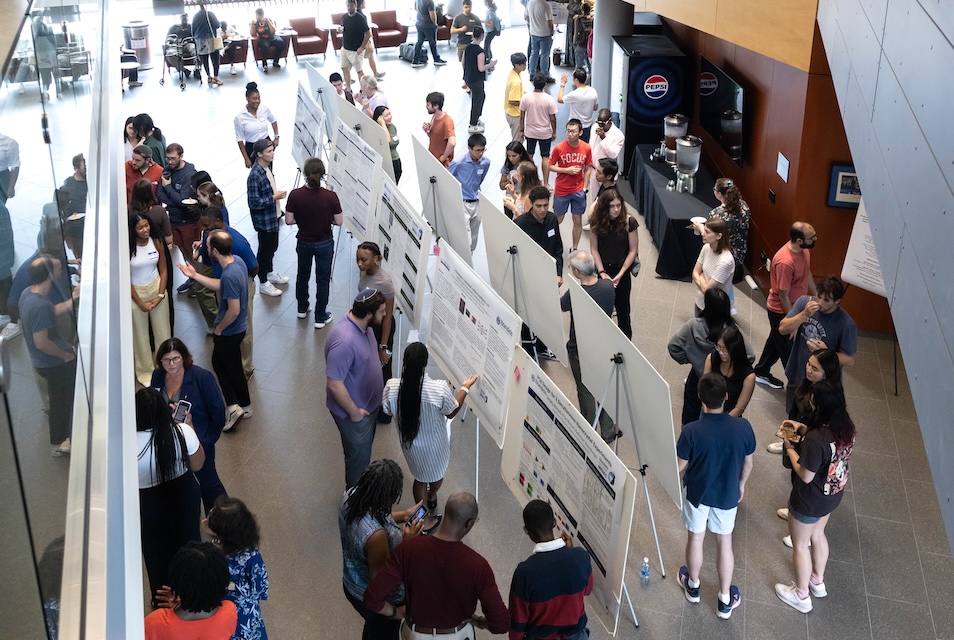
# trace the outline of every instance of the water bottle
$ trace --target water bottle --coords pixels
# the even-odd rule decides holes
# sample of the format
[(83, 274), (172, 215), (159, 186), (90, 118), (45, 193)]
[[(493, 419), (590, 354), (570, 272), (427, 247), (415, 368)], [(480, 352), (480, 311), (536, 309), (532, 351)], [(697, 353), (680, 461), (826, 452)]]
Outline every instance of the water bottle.
[(648, 557), (644, 557), (642, 563), (640, 573), (640, 580), (643, 585), (647, 585), (650, 580), (650, 568), (649, 561)]

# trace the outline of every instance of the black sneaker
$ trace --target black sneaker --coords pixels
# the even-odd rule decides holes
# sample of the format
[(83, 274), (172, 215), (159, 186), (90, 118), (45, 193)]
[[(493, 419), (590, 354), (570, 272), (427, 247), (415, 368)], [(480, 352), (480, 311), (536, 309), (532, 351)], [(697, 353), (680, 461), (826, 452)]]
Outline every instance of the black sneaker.
[(784, 384), (781, 380), (774, 376), (770, 373), (760, 374), (757, 373), (756, 380), (759, 383), (774, 389), (779, 389), (783, 388)]
[(193, 288), (195, 281), (191, 278), (177, 288), (177, 293), (186, 293)]
[(443, 66), (449, 63), (446, 60), (442, 59), (435, 59), (434, 64), (436, 66)]
[(689, 586), (688, 568), (684, 565), (680, 567), (678, 574), (678, 581), (680, 585), (684, 590), (686, 599), (691, 603), (700, 603), (700, 588), (698, 587), (693, 588)]
[(422, 62), (418, 61), (420, 62), (413, 62), (412, 64), (412, 68), (422, 68), (427, 66), (427, 62)]
[(741, 597), (739, 589), (736, 585), (731, 585), (729, 592), (729, 603), (725, 604), (717, 597), (718, 606), (717, 613), (718, 617), (722, 619), (729, 619), (733, 610), (739, 606), (741, 602)]
[(538, 349), (537, 354), (538, 358), (544, 360), (549, 360), (554, 361), (558, 360), (557, 356), (549, 349), (539, 350)]
[(263, 63), (263, 73), (267, 75), (268, 71), (268, 66), (266, 62), (264, 65)]

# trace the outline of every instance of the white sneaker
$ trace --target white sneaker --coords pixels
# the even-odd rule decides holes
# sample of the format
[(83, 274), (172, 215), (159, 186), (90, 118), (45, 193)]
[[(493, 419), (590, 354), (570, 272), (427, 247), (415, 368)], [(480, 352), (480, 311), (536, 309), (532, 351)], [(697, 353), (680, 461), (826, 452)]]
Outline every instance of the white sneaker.
[(267, 282), (263, 283), (260, 283), (259, 288), (260, 293), (267, 296), (276, 297), (281, 296), (283, 292), (275, 287), (271, 282)]
[(809, 582), (809, 589), (811, 596), (821, 598), (827, 597), (828, 593), (827, 592), (826, 586), (823, 581), (823, 583), (817, 585), (813, 583)]
[(386, 74), (387, 73), (382, 71), (374, 75), (375, 79), (380, 80), (384, 78)]
[(240, 408), (243, 413), (242, 416), (244, 419), (251, 418), (253, 415), (253, 411), (251, 405), (248, 405), (248, 406)]
[(225, 432), (229, 431), (234, 427), (238, 420), (244, 417), (242, 408), (238, 405), (229, 405), (227, 413), (227, 418), (223, 430)]
[(313, 307), (309, 306), (306, 311), (298, 311), (297, 314), (297, 318), (302, 319), (307, 318), (308, 314), (312, 309), (312, 308)]
[(1, 329), (7, 326), (11, 321), (11, 319), (9, 315), (0, 315), (0, 329)]
[[(790, 535), (785, 535), (782, 539), (783, 544), (787, 547), (789, 548), (793, 548), (793, 544), (792, 539)], [(809, 547), (811, 547), (811, 542), (809, 542)]]
[(0, 334), (4, 339), (11, 339), (21, 335), (22, 334), (22, 330), (18, 322), (11, 322), (5, 326)]
[(583, 231), (590, 231), (590, 224), (588, 221), (583, 223), (582, 228)]
[(810, 595), (804, 599), (799, 598), (797, 594), (797, 589), (794, 583), (787, 585), (780, 583), (775, 584), (775, 591), (778, 598), (785, 603), (802, 613), (807, 613), (811, 611), (813, 607)]
[(230, 70), (230, 75), (237, 75), (236, 69), (235, 69), (234, 65), (233, 65)]
[(332, 318), (332, 314), (329, 310), (324, 318), (319, 320), (315, 322), (315, 329), (321, 329), (331, 322)]
[(64, 455), (70, 455), (71, 451), (71, 442), (70, 438), (66, 438), (60, 445), (51, 445), (51, 457), (60, 457)]
[(787, 508), (782, 508), (777, 510), (777, 516), (782, 519), (787, 521), (789, 518), (789, 509)]
[(288, 276), (285, 276), (278, 272), (271, 272), (267, 278), (268, 282), (277, 285), (287, 284), (289, 280)]
[(770, 453), (777, 454), (782, 454), (784, 450), (783, 442), (779, 441), (780, 442), (773, 442), (766, 446), (766, 450)]

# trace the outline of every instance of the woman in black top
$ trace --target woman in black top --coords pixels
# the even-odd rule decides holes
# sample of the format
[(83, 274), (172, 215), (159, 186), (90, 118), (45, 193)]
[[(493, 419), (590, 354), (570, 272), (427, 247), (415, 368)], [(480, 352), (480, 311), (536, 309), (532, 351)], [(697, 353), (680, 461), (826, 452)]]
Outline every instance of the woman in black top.
[(479, 45), (483, 42), (484, 31), (482, 27), (476, 26), (473, 30), (472, 41), (465, 50), (463, 60), (464, 82), (470, 89), (472, 101), (470, 116), (470, 125), (468, 129), (469, 133), (483, 132), (484, 128), (479, 119), (482, 113), (485, 97), (485, 83), (486, 71), (494, 68), (496, 61), (486, 59), (483, 48)]
[(631, 296), (632, 282), (629, 270), (633, 263), (638, 257), (638, 223), (635, 218), (629, 215), (620, 194), (615, 190), (608, 190), (598, 198), (590, 218), (590, 230), (595, 242), (591, 239), (591, 252), (601, 278), (611, 279), (616, 289), (616, 302), (617, 320), (619, 327), (628, 338), (632, 340), (631, 307)]
[(724, 328), (716, 343), (715, 351), (707, 356), (704, 373), (718, 372), (725, 378), (727, 386), (727, 398), (723, 408), (725, 412), (741, 418), (751, 398), (756, 384), (754, 371), (748, 356), (744, 338), (737, 326), (729, 325)]
[(793, 423), (805, 437), (797, 445), (790, 439), (783, 440), (784, 452), (792, 466), (792, 489), (789, 500), (789, 531), (792, 538), (795, 582), (788, 585), (781, 583), (775, 585), (776, 594), (782, 601), (805, 614), (812, 609), (811, 596), (827, 597), (824, 576), (829, 554), (829, 547), (825, 529), (831, 514), (840, 503), (849, 477), (849, 461), (855, 438), (856, 429), (847, 411), (843, 391), (830, 382), (823, 380), (814, 384), (809, 401), (813, 410), (807, 424)]

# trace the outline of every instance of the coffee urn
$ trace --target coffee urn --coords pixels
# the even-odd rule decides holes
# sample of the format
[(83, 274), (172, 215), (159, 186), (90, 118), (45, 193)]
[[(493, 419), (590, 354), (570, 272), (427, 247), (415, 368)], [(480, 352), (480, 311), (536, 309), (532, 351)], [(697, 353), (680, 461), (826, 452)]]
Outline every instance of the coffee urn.
[(700, 167), (702, 139), (691, 135), (685, 135), (675, 139), (676, 151), (676, 191), (690, 193), (695, 193), (695, 176)]
[(671, 165), (676, 165), (676, 140), (681, 137), (687, 135), (688, 131), (688, 118), (681, 114), (670, 114), (664, 118), (663, 122), (664, 126), (664, 139), (650, 157), (652, 161), (664, 160)]

